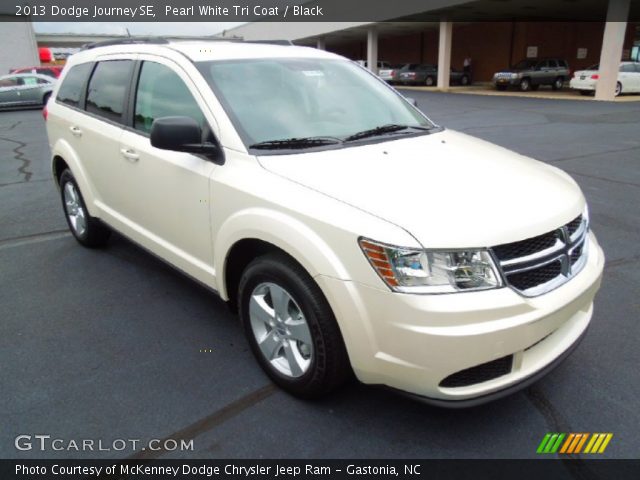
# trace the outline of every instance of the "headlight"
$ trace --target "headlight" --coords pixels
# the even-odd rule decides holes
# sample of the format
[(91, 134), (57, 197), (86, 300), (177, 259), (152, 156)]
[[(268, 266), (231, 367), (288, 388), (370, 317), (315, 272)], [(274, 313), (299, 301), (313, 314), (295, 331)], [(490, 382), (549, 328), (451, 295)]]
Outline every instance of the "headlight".
[(436, 293), (448, 293), (491, 289), (503, 286), (501, 278), (490, 253), (485, 249), (444, 251), (438, 250), (419, 250), (396, 247), (361, 238), (359, 243), (362, 250), (374, 269), (391, 289), (398, 292), (427, 294)]

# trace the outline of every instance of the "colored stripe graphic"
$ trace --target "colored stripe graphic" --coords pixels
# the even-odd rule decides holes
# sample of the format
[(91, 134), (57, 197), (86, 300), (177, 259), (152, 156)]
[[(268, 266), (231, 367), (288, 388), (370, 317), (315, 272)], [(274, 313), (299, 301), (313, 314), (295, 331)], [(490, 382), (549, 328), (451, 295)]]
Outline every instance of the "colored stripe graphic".
[(589, 454), (600, 454), (605, 451), (613, 436), (613, 433), (596, 433), (592, 434), (588, 433), (562, 433), (552, 432), (546, 434), (539, 445), (536, 452), (539, 454), (578, 454), (582, 453)]

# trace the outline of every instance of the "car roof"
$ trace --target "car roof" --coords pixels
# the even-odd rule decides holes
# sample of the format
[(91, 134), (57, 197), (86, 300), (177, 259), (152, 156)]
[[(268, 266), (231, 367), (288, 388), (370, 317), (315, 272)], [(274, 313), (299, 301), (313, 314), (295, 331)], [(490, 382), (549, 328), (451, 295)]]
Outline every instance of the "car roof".
[(175, 41), (128, 43), (100, 46), (99, 44), (77, 53), (71, 57), (76, 62), (90, 60), (100, 55), (115, 54), (156, 53), (169, 50), (179, 53), (195, 62), (218, 60), (265, 58), (324, 58), (343, 59), (344, 57), (311, 47), (253, 42), (216, 40), (175, 40)]

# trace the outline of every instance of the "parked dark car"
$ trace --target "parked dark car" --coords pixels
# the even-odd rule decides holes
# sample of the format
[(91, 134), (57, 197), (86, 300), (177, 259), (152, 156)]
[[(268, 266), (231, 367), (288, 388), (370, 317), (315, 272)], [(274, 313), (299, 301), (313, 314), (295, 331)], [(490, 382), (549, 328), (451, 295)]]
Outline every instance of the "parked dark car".
[[(405, 85), (418, 85), (435, 86), (437, 82), (438, 69), (437, 65), (427, 64), (407, 64), (398, 72), (398, 83)], [(453, 84), (467, 85), (471, 83), (471, 79), (469, 73), (452, 69), (450, 73), (450, 83)]]
[(526, 59), (519, 62), (510, 68), (501, 71), (494, 74), (493, 81), (494, 86), (499, 90), (506, 90), (510, 87), (518, 88), (522, 91), (536, 90), (542, 85), (549, 85), (555, 90), (561, 90), (566, 82), (570, 79), (571, 74), (569, 66), (566, 60), (555, 58), (546, 58), (542, 59)]

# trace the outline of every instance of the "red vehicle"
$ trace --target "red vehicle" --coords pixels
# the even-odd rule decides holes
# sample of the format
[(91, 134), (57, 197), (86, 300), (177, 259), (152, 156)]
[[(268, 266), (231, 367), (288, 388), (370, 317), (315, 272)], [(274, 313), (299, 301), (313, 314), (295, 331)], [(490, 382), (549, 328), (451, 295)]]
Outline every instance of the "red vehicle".
[(43, 66), (25, 67), (13, 69), (10, 70), (9, 73), (35, 73), (49, 76), (53, 78), (59, 78), (64, 66), (50, 65), (48, 66)]

